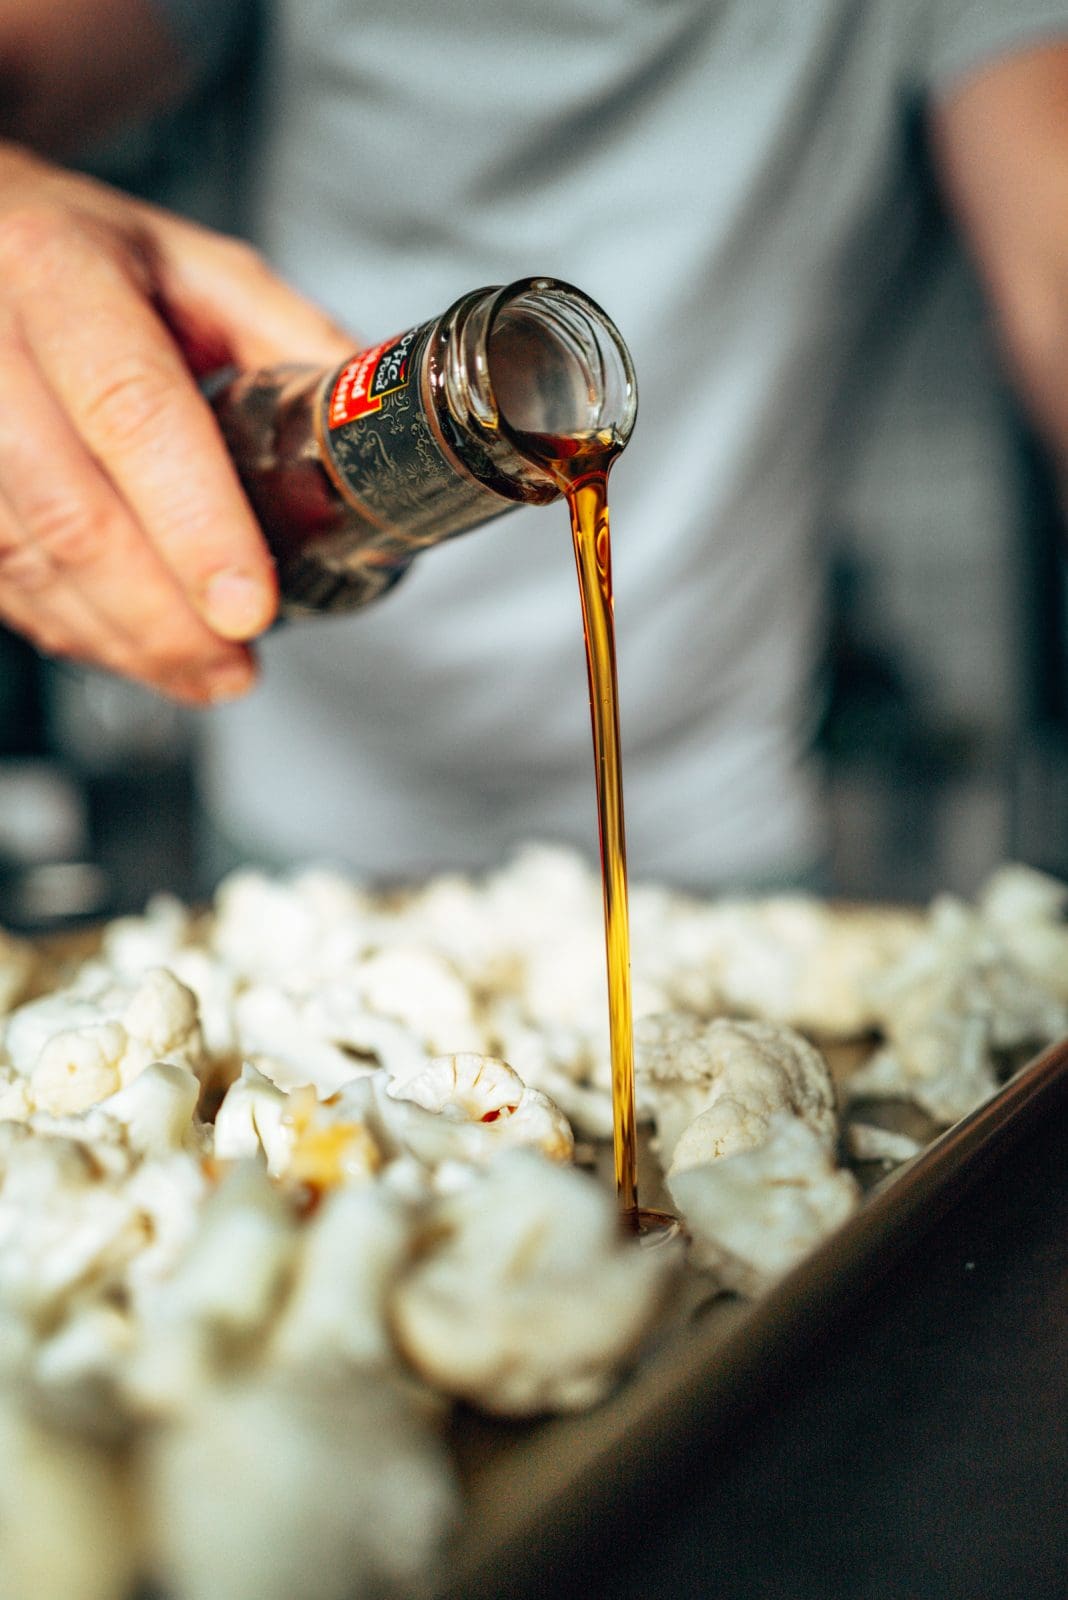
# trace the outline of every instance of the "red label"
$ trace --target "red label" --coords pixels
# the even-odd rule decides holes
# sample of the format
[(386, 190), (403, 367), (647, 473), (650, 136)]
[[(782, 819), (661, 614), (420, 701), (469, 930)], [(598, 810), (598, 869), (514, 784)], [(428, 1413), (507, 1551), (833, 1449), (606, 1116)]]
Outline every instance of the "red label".
[(335, 429), (378, 411), (385, 397), (403, 387), (407, 377), (409, 352), (416, 330), (411, 330), (368, 350), (360, 352), (342, 368), (334, 384), (327, 411), (328, 427)]

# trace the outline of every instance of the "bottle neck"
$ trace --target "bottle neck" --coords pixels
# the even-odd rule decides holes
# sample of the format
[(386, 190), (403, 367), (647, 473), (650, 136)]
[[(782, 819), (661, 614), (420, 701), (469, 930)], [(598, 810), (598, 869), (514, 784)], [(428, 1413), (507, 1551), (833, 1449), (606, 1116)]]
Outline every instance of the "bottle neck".
[(556, 497), (561, 483), (547, 464), (594, 441), (609, 458), (625, 447), (636, 415), (636, 385), (629, 355), (617, 330), (600, 307), (579, 291), (556, 280), (533, 277), (499, 289), (479, 290), (462, 298), (438, 321), (428, 344), (426, 371), (429, 407), (450, 446), (479, 478), (510, 498), (539, 504)]

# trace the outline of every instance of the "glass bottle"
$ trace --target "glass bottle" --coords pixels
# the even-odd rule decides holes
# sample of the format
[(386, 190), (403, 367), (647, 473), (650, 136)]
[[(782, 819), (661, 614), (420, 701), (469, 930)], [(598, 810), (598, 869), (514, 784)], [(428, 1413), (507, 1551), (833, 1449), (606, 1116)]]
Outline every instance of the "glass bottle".
[[(537, 277), (465, 294), (441, 316), (353, 356), (333, 372), (289, 365), (231, 377), (211, 397), (220, 427), (278, 566), (283, 615), (350, 611), (382, 595), (400, 578), (420, 551), (497, 516), (517, 504), (545, 504), (561, 492), (543, 457), (594, 438), (616, 451), (628, 442), (637, 409), (636, 385), (629, 353), (612, 321), (586, 294), (558, 280)], [(537, 445), (543, 439), (554, 443), (539, 461)]]

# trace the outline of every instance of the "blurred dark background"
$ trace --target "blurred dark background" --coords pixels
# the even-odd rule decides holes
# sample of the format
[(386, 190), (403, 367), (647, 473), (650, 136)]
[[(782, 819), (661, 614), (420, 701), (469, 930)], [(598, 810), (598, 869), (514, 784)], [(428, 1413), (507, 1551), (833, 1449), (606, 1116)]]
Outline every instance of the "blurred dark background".
[[(987, 337), (982, 302), (965, 269), (949, 261), (924, 302), (903, 309), (889, 361), (883, 349), (861, 435), (844, 434), (824, 527), (833, 611), (824, 703), (815, 711), (827, 765), (832, 891), (850, 898), (925, 900), (941, 888), (971, 894), (996, 863), (1011, 857), (1068, 876), (1068, 635), (1061, 521), (1044, 462), (1005, 392), (977, 422), (973, 397), (966, 428), (953, 426), (954, 395), (976, 393), (970, 366)], [(44, 660), (20, 640), (0, 630), (0, 922), (29, 928), (138, 908), (160, 888), (195, 898), (211, 887), (199, 854), (194, 777), (197, 719), (127, 684)], [(252, 11), (230, 68), (173, 114), (156, 119), (83, 159), (86, 170), (229, 231), (244, 231), (242, 133), (256, 113), (256, 21)]]

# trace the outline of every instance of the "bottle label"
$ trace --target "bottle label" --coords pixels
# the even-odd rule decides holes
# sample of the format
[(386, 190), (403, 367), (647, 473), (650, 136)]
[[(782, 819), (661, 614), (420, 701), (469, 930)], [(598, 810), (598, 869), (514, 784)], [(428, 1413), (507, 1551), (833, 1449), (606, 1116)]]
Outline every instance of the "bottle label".
[(432, 426), (423, 402), (421, 379), (424, 352), (435, 325), (429, 322), (352, 357), (324, 387), (321, 435), (336, 479), (350, 504), (380, 532), (370, 543), (409, 558), (418, 550), (506, 510), (509, 503), (479, 479), (479, 461), (458, 458)]
[(337, 375), (328, 401), (327, 424), (331, 431), (381, 410), (384, 399), (402, 388), (406, 382), (412, 348), (419, 330), (414, 329), (353, 357)]

